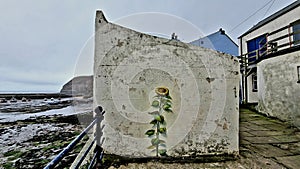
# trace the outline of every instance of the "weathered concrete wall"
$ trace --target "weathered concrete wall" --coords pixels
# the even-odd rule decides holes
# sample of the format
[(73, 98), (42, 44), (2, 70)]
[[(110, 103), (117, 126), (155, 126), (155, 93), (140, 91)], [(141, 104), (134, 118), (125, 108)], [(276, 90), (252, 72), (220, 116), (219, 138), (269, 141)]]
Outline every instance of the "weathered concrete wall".
[(102, 145), (107, 153), (138, 158), (145, 157), (151, 157), (156, 155), (147, 148), (151, 143), (145, 132), (153, 126), (149, 123), (153, 117), (147, 113), (153, 111), (151, 104), (157, 86), (164, 86), (168, 88), (173, 99), (173, 113), (165, 114), (165, 118), (167, 122), (167, 137), (162, 139), (166, 141), (167, 154), (172, 157), (185, 157), (212, 154), (238, 154), (238, 102), (239, 80), (239, 63), (234, 57), (211, 50), (186, 44), (178, 41), (154, 37), (144, 34), (107, 22), (102, 12), (98, 11), (96, 17), (95, 51), (94, 70), (94, 104), (103, 106), (106, 111), (103, 130), (105, 139)]
[(300, 98), (300, 83), (297, 83), (298, 79), (297, 66), (300, 66), (300, 51), (268, 59), (263, 61), (258, 64), (258, 91), (259, 103), (258, 107), (260, 111), (268, 115), (290, 122), (296, 126), (300, 127), (300, 106), (299, 102)]

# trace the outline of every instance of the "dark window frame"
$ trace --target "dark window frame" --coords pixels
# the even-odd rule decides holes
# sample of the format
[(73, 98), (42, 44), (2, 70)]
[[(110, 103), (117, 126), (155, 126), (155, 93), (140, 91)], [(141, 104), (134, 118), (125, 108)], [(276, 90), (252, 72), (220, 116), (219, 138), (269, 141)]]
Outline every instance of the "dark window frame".
[(291, 29), (292, 27), (293, 33), (296, 32), (298, 33), (295, 35), (294, 33), (292, 37), (293, 39), (293, 44), (296, 45), (300, 45), (300, 33), (299, 35), (298, 31), (300, 31), (300, 20), (298, 20), (290, 24)]
[(257, 78), (257, 73), (253, 73), (252, 76), (252, 92), (258, 92)]
[[(251, 39), (246, 42), (247, 48), (248, 57), (251, 57), (249, 58), (249, 62), (257, 61), (256, 60), (256, 58), (251, 58), (257, 54), (260, 55), (255, 57), (264, 57), (266, 54), (267, 46), (264, 46), (266, 43), (267, 45), (268, 38), (267, 40), (268, 34), (267, 32), (256, 37)], [(258, 53), (256, 52), (253, 51), (258, 51)], [(262, 47), (263, 45), (264, 47)]]
[(298, 79), (297, 83), (300, 83), (300, 66), (297, 66), (297, 73)]

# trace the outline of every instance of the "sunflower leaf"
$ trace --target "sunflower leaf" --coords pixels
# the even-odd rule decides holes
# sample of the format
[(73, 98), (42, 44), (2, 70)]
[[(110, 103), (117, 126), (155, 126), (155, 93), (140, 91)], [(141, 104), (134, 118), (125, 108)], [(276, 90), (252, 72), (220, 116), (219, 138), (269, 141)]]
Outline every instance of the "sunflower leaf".
[(159, 101), (155, 100), (152, 102), (152, 106), (156, 108), (159, 107)]
[(153, 145), (152, 145), (146, 148), (149, 149), (153, 149), (157, 147)]
[(155, 115), (154, 119), (159, 122), (162, 123), (164, 122), (164, 116), (162, 115)]
[(155, 134), (155, 130), (151, 129), (147, 131), (146, 132), (145, 134), (149, 136), (151, 136)]
[(160, 113), (157, 111), (153, 111), (155, 112), (148, 112), (148, 114), (153, 115), (158, 115)]
[(154, 118), (156, 121), (161, 122), (161, 120), (162, 120), (160, 115), (155, 115)]
[(164, 128), (159, 128), (159, 133), (163, 134), (166, 133), (167, 130), (166, 127), (162, 127)]
[(171, 105), (169, 104), (164, 104), (163, 107), (164, 111), (166, 109), (170, 109), (171, 107)]
[(151, 141), (151, 144), (154, 146), (158, 145), (160, 142), (161, 141), (157, 138), (153, 138)]
[(172, 109), (168, 108), (170, 109), (165, 109), (163, 110), (169, 113), (173, 113)]
[(159, 152), (158, 153), (162, 156), (167, 156), (166, 152), (168, 151), (165, 149), (161, 149), (157, 151)]
[(162, 144), (167, 142), (163, 140), (159, 140), (159, 144)]
[(169, 99), (172, 100), (172, 97), (169, 95), (168, 95), (165, 97)]
[(157, 123), (157, 119), (156, 121), (155, 119), (151, 121), (150, 124), (156, 125)]

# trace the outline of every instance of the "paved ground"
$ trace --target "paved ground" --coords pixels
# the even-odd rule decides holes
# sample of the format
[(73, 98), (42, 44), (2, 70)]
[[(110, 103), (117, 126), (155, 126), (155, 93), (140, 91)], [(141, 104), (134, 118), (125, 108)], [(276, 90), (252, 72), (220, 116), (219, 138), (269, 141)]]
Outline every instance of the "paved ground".
[[(269, 118), (244, 108), (240, 108), (240, 155), (238, 160), (233, 161), (210, 163), (192, 163), (180, 164), (176, 163), (166, 164), (151, 162), (140, 164), (132, 163), (119, 166), (120, 169), (127, 168), (146, 169), (150, 168), (157, 169), (199, 169), (203, 168), (208, 169), (255, 169), (300, 169), (300, 131), (292, 127), (287, 124), (276, 119)], [(116, 168), (111, 165), (110, 169)]]
[[(241, 156), (247, 158), (247, 153), (257, 153), (257, 155), (262, 157), (262, 161), (265, 160), (267, 165), (276, 164), (284, 168), (299, 169), (300, 167), (300, 131), (295, 129), (291, 127), (287, 124), (275, 119), (268, 118), (266, 117), (248, 110), (249, 109), (240, 109), (240, 152)], [(268, 168), (272, 168), (270, 165)]]

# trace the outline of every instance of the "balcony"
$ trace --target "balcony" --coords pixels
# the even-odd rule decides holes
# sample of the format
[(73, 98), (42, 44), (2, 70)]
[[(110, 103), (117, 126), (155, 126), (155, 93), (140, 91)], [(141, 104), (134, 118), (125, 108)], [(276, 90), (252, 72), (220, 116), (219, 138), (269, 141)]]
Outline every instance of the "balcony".
[(299, 50), (300, 50), (300, 21), (296, 21), (298, 22), (293, 23), (281, 28), (269, 33), (267, 33), (261, 36), (265, 36), (263, 39), (259, 41), (259, 46), (261, 47), (257, 49), (249, 52), (238, 57), (240, 60), (241, 65), (241, 69), (256, 67), (256, 64), (265, 59), (281, 55), (287, 53), (293, 52)]

